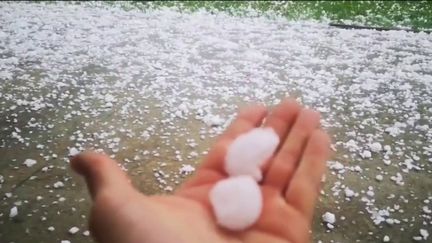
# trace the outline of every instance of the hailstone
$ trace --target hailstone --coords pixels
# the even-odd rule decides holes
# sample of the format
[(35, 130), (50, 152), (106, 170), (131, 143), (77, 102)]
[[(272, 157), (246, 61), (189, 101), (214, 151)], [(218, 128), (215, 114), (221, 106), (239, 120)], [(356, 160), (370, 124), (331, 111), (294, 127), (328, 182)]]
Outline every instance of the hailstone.
[(279, 137), (272, 128), (255, 128), (249, 132), (238, 136), (228, 148), (225, 160), (225, 169), (229, 176), (248, 175), (253, 177), (256, 181), (260, 181), (262, 178), (261, 167), (274, 153), (279, 143)]
[(258, 219), (261, 213), (263, 201), (261, 191), (256, 181), (250, 176), (237, 176), (221, 180), (214, 185), (210, 192), (209, 198), (218, 224), (223, 227), (235, 231), (243, 230), (254, 224)]

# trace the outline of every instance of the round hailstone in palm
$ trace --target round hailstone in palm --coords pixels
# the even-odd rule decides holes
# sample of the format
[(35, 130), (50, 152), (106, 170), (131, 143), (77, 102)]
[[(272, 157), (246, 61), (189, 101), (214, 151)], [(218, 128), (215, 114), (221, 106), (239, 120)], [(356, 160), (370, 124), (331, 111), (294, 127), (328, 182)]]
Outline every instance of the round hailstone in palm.
[(261, 191), (256, 181), (251, 176), (238, 176), (224, 179), (215, 184), (210, 193), (210, 201), (218, 224), (223, 227), (233, 231), (238, 231), (243, 230), (253, 225), (258, 219), (261, 213), (263, 201)]
[(261, 167), (274, 153), (279, 143), (279, 137), (272, 128), (255, 128), (248, 132), (237, 137), (229, 147), (225, 159), (225, 170), (230, 176), (247, 175), (252, 176), (255, 180), (260, 181), (262, 178)]

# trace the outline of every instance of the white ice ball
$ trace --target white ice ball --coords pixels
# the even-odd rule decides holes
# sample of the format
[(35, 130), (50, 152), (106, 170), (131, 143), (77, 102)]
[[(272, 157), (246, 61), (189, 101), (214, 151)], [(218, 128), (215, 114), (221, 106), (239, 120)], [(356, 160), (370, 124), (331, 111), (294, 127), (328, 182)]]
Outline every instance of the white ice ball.
[(235, 231), (239, 231), (247, 228), (253, 225), (258, 219), (261, 213), (263, 201), (261, 191), (256, 181), (251, 176), (237, 176), (224, 179), (215, 184), (215, 185), (210, 192), (210, 201), (218, 224), (223, 227)]
[(262, 178), (261, 167), (274, 153), (279, 143), (279, 137), (272, 128), (256, 128), (248, 132), (237, 137), (229, 147), (226, 155), (225, 164), (225, 170), (230, 176), (247, 175), (252, 176), (255, 180), (260, 181)]
[(369, 147), (372, 152), (379, 152), (383, 149), (381, 144), (379, 142), (376, 142), (369, 144)]
[(11, 208), (10, 211), (9, 217), (12, 218), (18, 215), (18, 210), (16, 206), (15, 206)]
[(322, 216), (322, 220), (327, 223), (334, 224), (336, 222), (336, 218), (335, 214), (328, 212), (324, 213)]
[(37, 163), (37, 161), (32, 159), (27, 159), (22, 163), (27, 167), (31, 167)]
[(360, 156), (364, 159), (371, 158), (372, 155), (370, 151), (369, 150), (365, 150), (361, 152)]

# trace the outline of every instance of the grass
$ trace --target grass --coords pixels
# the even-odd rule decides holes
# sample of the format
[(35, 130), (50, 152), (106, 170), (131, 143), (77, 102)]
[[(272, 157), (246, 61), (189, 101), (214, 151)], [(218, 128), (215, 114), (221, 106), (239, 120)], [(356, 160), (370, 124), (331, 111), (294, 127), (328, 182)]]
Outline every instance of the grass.
[(147, 2), (133, 1), (131, 2), (108, 2), (108, 4), (119, 5), (123, 8), (128, 9), (139, 9), (143, 10), (152, 9), (158, 9), (166, 7), (172, 8), (186, 12), (197, 11), (203, 9), (210, 12), (222, 11), (234, 15), (238, 15), (283, 16), (290, 20), (313, 20), (337, 23), (353, 24), (357, 24), (380, 27), (407, 27), (415, 29), (432, 29), (432, 1), (183, 1), (161, 1)]

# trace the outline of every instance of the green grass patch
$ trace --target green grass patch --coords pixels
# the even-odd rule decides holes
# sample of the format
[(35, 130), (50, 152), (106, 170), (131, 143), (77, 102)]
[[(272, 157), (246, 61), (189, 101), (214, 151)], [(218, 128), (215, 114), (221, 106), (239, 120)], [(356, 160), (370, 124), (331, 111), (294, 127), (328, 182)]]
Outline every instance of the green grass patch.
[(379, 27), (407, 27), (415, 29), (432, 29), (432, 1), (183, 1), (160, 1), (148, 2), (133, 1), (129, 2), (106, 2), (109, 4), (118, 5), (125, 9), (136, 9), (147, 10), (151, 9), (172, 8), (184, 12), (191, 12), (201, 10), (205, 10), (211, 12), (224, 12), (238, 16), (281, 16), (285, 17), (289, 20), (313, 20), (337, 23), (356, 24)]

